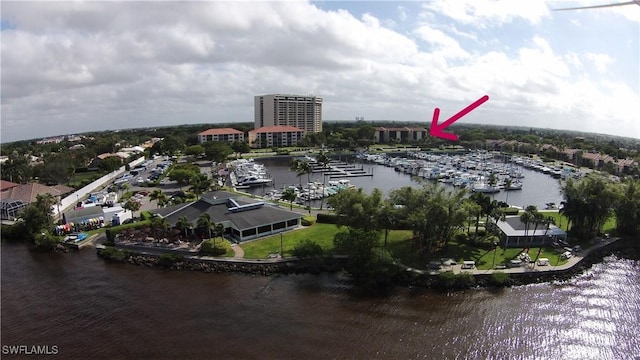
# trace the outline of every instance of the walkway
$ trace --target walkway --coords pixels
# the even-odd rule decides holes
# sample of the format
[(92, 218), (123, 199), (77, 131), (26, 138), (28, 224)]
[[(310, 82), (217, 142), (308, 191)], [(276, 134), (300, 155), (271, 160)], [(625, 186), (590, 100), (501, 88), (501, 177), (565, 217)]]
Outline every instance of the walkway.
[(443, 271), (451, 271), (455, 274), (465, 272), (470, 273), (475, 275), (490, 274), (494, 272), (515, 273), (538, 273), (558, 271), (570, 269), (581, 262), (590, 252), (608, 245), (615, 242), (621, 238), (613, 238), (611, 239), (603, 239), (601, 242), (581, 251), (570, 258), (569, 258), (565, 264), (553, 266), (555, 265), (538, 266), (537, 264), (525, 264), (519, 267), (500, 269), (462, 269), (462, 264), (459, 264), (451, 266), (442, 266), (440, 270), (429, 271), (410, 269), (418, 273), (426, 273), (437, 274)]
[(234, 252), (234, 258), (244, 258), (244, 250), (237, 244), (233, 243), (232, 242), (231, 247)]

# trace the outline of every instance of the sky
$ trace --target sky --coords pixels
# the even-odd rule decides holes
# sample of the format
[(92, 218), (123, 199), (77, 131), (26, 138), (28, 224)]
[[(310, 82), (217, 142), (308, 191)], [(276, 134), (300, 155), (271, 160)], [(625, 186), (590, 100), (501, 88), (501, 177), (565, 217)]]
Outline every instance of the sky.
[(194, 2), (144, 1), (0, 2), (1, 104), (0, 142), (6, 142), (93, 131), (188, 124), (248, 122), (254, 121), (253, 96), (268, 94), (310, 94), (323, 97), (323, 121), (353, 120), (362, 116), (366, 121), (387, 120), (420, 122), (429, 128), (435, 107), (440, 109), (440, 123), (485, 95), (490, 99), (458, 121), (471, 124), (490, 124), (576, 130), (640, 138), (640, 5), (583, 10), (553, 11), (557, 8), (611, 3), (618, 0), (545, 1), (533, 0), (329, 1), (204, 1)]

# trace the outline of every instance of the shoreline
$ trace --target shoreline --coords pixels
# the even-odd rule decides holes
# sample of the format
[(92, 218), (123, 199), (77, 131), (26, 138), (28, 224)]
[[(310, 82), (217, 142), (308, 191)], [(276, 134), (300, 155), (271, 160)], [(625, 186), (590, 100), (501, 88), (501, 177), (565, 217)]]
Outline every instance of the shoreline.
[[(541, 283), (549, 283), (568, 280), (592, 267), (596, 263), (602, 262), (603, 258), (620, 251), (638, 252), (638, 244), (632, 244), (628, 239), (617, 239), (585, 250), (585, 255), (570, 265), (561, 267), (551, 266), (536, 270), (518, 269), (519, 271), (489, 270), (461, 271), (456, 273), (452, 271), (425, 271), (408, 268), (396, 279), (395, 285), (402, 286), (449, 290), (453, 289), (484, 288), (495, 286), (505, 287)], [(164, 254), (140, 252), (125, 248), (96, 245), (97, 255), (105, 261), (178, 271), (198, 271), (210, 273), (238, 273), (250, 275), (272, 276), (278, 274), (302, 274), (334, 273), (342, 270), (344, 257), (325, 257), (322, 263), (303, 260), (295, 258), (253, 259), (226, 258), (202, 256), (183, 256), (179, 254), (164, 253)], [(473, 281), (449, 283), (443, 282), (449, 273), (454, 277), (467, 278), (472, 277)], [(505, 278), (498, 282), (495, 277), (495, 273), (507, 274)], [(118, 259), (112, 255), (114, 251), (119, 252)]]

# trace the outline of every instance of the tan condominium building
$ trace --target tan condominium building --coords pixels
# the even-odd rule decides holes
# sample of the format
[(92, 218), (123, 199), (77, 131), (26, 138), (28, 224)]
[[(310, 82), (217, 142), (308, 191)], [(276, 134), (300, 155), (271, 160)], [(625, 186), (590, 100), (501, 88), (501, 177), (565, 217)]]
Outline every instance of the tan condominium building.
[(254, 101), (255, 121), (254, 128), (257, 129), (264, 127), (277, 126), (289, 126), (298, 128), (303, 130), (307, 133), (317, 133), (322, 131), (322, 108), (323, 98), (315, 96), (292, 95), (274, 94), (272, 95), (265, 95), (255, 96)]
[(287, 126), (269, 126), (252, 130), (248, 132), (248, 139), (249, 145), (255, 148), (280, 147), (297, 146), (299, 141), (303, 138), (305, 133), (304, 130), (295, 127)]
[(198, 141), (200, 144), (211, 141), (222, 142), (227, 142), (232, 143), (236, 141), (243, 142), (244, 140), (244, 132), (231, 128), (213, 128), (202, 132), (198, 134)]

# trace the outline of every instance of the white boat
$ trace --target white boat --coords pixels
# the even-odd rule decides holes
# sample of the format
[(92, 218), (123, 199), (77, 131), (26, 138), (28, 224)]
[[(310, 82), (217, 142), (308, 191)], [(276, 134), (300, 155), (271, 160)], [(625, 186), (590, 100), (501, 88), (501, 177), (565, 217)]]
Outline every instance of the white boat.
[(471, 189), (473, 192), (488, 193), (496, 193), (500, 192), (500, 189), (496, 186), (491, 186), (485, 183), (481, 182), (478, 182), (474, 183)]
[(517, 181), (515, 182), (513, 182), (508, 186), (505, 185), (504, 190), (522, 190), (522, 188), (523, 184), (521, 182)]
[(273, 180), (269, 178), (260, 177), (256, 176), (249, 176), (238, 180), (237, 186), (259, 186), (266, 185), (272, 182)]

